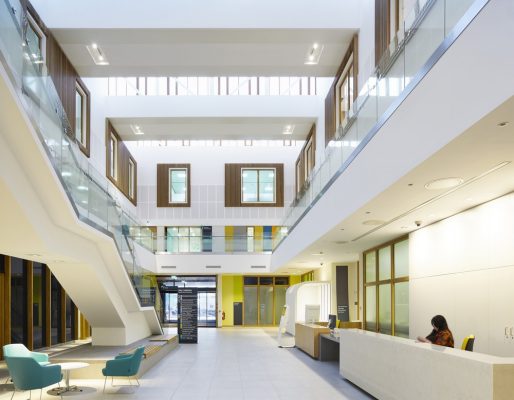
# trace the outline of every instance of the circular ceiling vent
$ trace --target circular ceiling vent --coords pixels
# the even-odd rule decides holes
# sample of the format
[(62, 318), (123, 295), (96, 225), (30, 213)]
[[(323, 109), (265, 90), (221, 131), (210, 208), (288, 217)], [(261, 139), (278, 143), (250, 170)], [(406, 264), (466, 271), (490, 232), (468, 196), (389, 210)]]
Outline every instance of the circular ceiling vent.
[(448, 178), (444, 178), (431, 181), (426, 184), (425, 183), (425, 188), (429, 190), (436, 190), (447, 189), (455, 187), (463, 183), (463, 179), (458, 177), (450, 177)]

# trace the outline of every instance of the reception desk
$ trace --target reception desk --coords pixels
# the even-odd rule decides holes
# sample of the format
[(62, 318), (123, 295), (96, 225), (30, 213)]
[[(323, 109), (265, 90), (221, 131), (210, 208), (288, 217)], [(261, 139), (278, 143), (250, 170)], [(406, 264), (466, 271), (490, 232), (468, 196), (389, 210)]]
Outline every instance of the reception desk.
[(328, 327), (316, 324), (295, 323), (295, 345), (302, 350), (308, 354), (312, 357), (317, 359), (319, 356), (319, 335), (323, 333), (328, 333), (331, 331)]
[(514, 396), (514, 358), (505, 358), (470, 352), (423, 343), (418, 343), (412, 340), (359, 330), (340, 330), (340, 375), (381, 400), (511, 400)]

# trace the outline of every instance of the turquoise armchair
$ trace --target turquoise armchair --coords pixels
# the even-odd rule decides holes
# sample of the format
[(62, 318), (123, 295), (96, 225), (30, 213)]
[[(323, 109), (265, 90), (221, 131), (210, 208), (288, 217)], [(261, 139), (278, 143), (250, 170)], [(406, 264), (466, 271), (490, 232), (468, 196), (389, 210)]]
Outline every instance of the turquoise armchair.
[(48, 359), (48, 355), (44, 353), (30, 351), (22, 344), (9, 344), (3, 346), (3, 354), (5, 359), (12, 357), (28, 357), (32, 358), (42, 365), (46, 365), (50, 364)]
[(102, 373), (105, 377), (103, 391), (105, 392), (106, 381), (109, 376), (113, 379), (113, 377), (128, 377), (130, 383), (130, 377), (134, 376), (139, 387), (139, 382), (136, 376), (139, 370), (144, 353), (144, 346), (140, 346), (131, 354), (121, 354), (115, 357), (115, 359), (107, 361), (106, 367), (102, 369)]
[[(36, 360), (31, 357), (6, 357), (5, 359), (16, 390), (26, 390), (43, 389), (43, 388), (53, 384), (58, 383), (62, 380), (61, 367), (60, 365), (41, 365)], [(11, 399), (14, 397), (15, 391)]]

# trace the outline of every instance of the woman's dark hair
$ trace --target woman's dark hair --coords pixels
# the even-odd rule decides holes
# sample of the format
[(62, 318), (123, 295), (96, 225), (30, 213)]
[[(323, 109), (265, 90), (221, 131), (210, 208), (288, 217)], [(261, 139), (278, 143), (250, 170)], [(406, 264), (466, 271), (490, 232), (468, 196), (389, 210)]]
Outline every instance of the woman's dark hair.
[(432, 318), (431, 323), (438, 331), (447, 330), (449, 330), (447, 322), (444, 316), (440, 315), (437, 315)]

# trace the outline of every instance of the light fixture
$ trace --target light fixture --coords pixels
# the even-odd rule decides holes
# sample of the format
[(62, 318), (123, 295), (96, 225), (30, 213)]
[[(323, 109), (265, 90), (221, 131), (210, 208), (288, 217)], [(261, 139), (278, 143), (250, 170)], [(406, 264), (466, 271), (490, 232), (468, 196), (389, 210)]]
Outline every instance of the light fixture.
[(444, 178), (438, 179), (431, 181), (426, 184), (425, 183), (425, 188), (429, 190), (436, 190), (447, 189), (452, 188), (458, 186), (463, 183), (463, 179), (458, 177), (447, 177), (449, 178)]
[(504, 127), (508, 125), (510, 123), (507, 121), (503, 121), (499, 123), (498, 122), (497, 126), (502, 127)]
[(283, 132), (281, 132), (285, 135), (289, 135), (293, 134), (294, 128), (295, 130), (295, 125), (288, 124), (290, 125), (284, 125)]
[(365, 220), (367, 221), (363, 221), (362, 224), (368, 226), (377, 226), (381, 225), (385, 223), (385, 221), (381, 220)]
[(319, 62), (322, 53), (324, 48), (324, 46), (319, 44), (320, 43), (314, 43), (308, 51), (306, 55), (305, 61), (304, 64), (307, 65), (317, 65)]
[(109, 63), (107, 59), (105, 54), (98, 45), (97, 43), (92, 43), (91, 45), (87, 45), (86, 47), (93, 60), (96, 65), (109, 65)]
[(144, 135), (144, 133), (139, 125), (130, 125), (132, 132), (133, 130), (134, 135)]
[(323, 256), (324, 253), (321, 251), (318, 253), (313, 253), (310, 255), (315, 256)]

